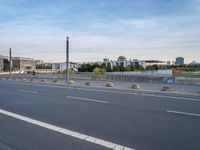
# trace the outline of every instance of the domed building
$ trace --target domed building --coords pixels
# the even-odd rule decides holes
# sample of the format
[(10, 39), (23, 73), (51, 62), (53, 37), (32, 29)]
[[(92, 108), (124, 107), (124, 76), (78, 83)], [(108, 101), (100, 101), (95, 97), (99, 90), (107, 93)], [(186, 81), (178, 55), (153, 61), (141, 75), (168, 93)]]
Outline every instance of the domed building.
[(123, 61), (121, 62), (127, 61), (126, 57), (122, 56), (119, 56), (117, 60), (118, 61)]
[(119, 56), (116, 62), (116, 65), (119, 66), (124, 67), (128, 66), (128, 62), (126, 58), (127, 57), (121, 56)]

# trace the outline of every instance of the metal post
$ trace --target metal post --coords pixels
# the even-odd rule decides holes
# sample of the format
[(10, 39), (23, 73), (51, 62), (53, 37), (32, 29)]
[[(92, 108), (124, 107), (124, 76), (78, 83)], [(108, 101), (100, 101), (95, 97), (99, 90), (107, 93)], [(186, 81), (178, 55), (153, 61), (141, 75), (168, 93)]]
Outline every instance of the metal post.
[(66, 44), (66, 82), (68, 85), (69, 81), (69, 37), (67, 37)]
[(11, 78), (11, 66), (12, 68), (11, 64), (12, 65), (11, 52), (11, 47), (9, 50), (9, 78)]

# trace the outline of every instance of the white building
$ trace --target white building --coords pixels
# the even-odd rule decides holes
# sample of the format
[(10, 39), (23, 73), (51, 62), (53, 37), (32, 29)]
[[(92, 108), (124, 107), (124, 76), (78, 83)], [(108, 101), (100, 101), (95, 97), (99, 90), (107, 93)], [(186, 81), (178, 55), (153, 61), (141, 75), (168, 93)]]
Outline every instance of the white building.
[(126, 57), (122, 56), (119, 56), (117, 60), (111, 60), (110, 62), (108, 58), (107, 60), (107, 58), (102, 61), (105, 63), (106, 63), (106, 66), (109, 62), (111, 66), (111, 68), (115, 66), (127, 67), (128, 66), (139, 66), (139, 65), (144, 67), (145, 68), (147, 67), (145, 66), (160, 65), (166, 65), (166, 62), (157, 60), (145, 60), (131, 59), (127, 60)]
[[(48, 62), (50, 63), (45, 63), (41, 64), (41, 65), (47, 66), (53, 70), (51, 71), (64, 71), (66, 68), (66, 63), (64, 62), (59, 62), (53, 63), (55, 62)], [(79, 66), (81, 65), (79, 63), (69, 62), (68, 66), (69, 68), (73, 68), (75, 72), (76, 71), (77, 71)]]

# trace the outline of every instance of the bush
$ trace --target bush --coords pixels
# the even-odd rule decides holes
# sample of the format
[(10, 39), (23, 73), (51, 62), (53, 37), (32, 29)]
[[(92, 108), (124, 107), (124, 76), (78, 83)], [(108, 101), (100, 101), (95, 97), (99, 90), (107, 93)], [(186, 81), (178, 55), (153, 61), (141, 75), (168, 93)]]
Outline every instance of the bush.
[[(72, 75), (74, 75), (75, 72), (73, 68), (70, 68), (69, 70), (69, 74)], [(66, 72), (66, 68), (63, 72), (63, 74), (66, 74), (67, 70)]]
[(96, 75), (102, 75), (106, 73), (106, 70), (103, 68), (99, 68), (97, 67), (93, 70), (93, 74)]

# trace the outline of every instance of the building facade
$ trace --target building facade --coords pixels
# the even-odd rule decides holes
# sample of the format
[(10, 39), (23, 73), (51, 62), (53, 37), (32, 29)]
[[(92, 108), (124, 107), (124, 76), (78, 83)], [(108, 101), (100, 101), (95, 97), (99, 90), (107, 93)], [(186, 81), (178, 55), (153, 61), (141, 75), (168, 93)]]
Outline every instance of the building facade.
[(9, 71), (10, 63), (7, 56), (4, 56), (0, 55), (0, 72), (7, 71)]
[(177, 57), (176, 60), (175, 64), (178, 65), (184, 65), (184, 58), (182, 57)]
[[(12, 57), (11, 60), (11, 69), (14, 71), (25, 71), (34, 70), (36, 69), (36, 65), (39, 63), (41, 63), (41, 60), (34, 60), (33, 58), (17, 57)], [(10, 62), (8, 58), (8, 56), (4, 56), (0, 55), (0, 71), (9, 71), (10, 66)]]
[(0, 72), (4, 71), (4, 60), (3, 57), (2, 59), (0, 55)]
[[(53, 71), (62, 71), (66, 70), (66, 64), (67, 63), (63, 62), (58, 63), (60, 62), (53, 63), (55, 62), (50, 62), (48, 63), (41, 63), (38, 65), (43, 66), (45, 67), (43, 68), (47, 68)], [(71, 68), (75, 71), (77, 71), (79, 66), (81, 65), (79, 63), (69, 62), (68, 67), (69, 68)]]
[(109, 61), (109, 59), (104, 59), (103, 62), (104, 63), (107, 65), (109, 63), (111, 66), (112, 69), (114, 66), (122, 67), (133, 66), (141, 66), (145, 68), (147, 67), (145, 66), (160, 65), (166, 65), (166, 62), (157, 60), (145, 60), (131, 59), (127, 60), (126, 57), (122, 56), (119, 56), (117, 60), (113, 60)]
[(33, 58), (17, 57), (12, 57), (12, 66), (13, 70), (18, 71), (23, 71), (34, 70), (36, 69), (36, 65), (41, 61), (37, 60), (34, 60)]

